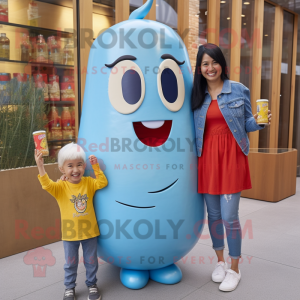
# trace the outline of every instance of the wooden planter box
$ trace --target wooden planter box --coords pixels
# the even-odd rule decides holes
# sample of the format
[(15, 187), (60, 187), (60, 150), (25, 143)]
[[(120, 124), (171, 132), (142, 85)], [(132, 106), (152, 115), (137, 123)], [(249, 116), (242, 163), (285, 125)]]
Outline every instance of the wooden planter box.
[(295, 194), (296, 193), (297, 159), (297, 149), (250, 149), (249, 158), (249, 162), (251, 177), (252, 189), (243, 191), (241, 196), (243, 197), (273, 202), (277, 202)]
[[(8, 256), (45, 245), (61, 240), (60, 213), (58, 205), (56, 201), (52, 196), (42, 189), (41, 185), (37, 178), (38, 172), (37, 167), (28, 167), (17, 169), (0, 171), (1, 208), (0, 217), (1, 223), (0, 230), (0, 234), (2, 241), (0, 249), (0, 258)], [(61, 174), (56, 163), (45, 166), (46, 171), (51, 179), (55, 181), (60, 178)]]

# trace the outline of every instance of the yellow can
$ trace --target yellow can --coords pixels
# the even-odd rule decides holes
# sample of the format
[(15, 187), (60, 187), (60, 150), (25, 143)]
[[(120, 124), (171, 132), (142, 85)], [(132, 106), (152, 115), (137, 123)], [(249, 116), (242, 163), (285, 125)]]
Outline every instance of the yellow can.
[(257, 124), (263, 125), (267, 125), (269, 123), (268, 116), (268, 100), (266, 99), (260, 99), (256, 101), (257, 103), (257, 112), (258, 116), (257, 120)]

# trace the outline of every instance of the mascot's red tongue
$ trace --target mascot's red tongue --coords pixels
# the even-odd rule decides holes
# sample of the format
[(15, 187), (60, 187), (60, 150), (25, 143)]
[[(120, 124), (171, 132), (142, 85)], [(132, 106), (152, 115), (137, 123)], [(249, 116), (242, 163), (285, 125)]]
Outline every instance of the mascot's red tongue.
[(168, 121), (164, 121), (164, 123), (161, 127), (153, 129), (154, 128), (148, 128), (141, 123), (143, 122), (134, 122), (133, 124), (136, 135), (141, 142), (146, 145), (152, 147), (157, 147), (163, 145), (167, 140), (170, 134), (172, 125), (172, 121), (170, 120), (166, 120)]

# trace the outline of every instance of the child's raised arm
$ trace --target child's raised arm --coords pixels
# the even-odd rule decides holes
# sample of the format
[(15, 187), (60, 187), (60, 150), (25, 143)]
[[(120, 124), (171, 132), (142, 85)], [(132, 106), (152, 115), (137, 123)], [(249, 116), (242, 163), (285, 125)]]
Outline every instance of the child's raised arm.
[(39, 172), (40, 176), (44, 176), (46, 173), (44, 166), (44, 163), (43, 156), (42, 152), (35, 149), (35, 159)]
[(58, 183), (54, 183), (51, 179), (50, 180), (45, 170), (44, 165), (43, 157), (41, 152), (35, 149), (35, 160), (39, 171), (39, 175), (38, 178), (41, 184), (43, 189), (50, 193), (52, 196), (57, 197), (60, 191), (60, 186)]
[(90, 155), (92, 156), (89, 156), (89, 159), (95, 174), (96, 178), (95, 180), (94, 178), (94, 183), (95, 191), (99, 189), (101, 189), (107, 186), (108, 184), (107, 178), (101, 170), (96, 157), (94, 155)]

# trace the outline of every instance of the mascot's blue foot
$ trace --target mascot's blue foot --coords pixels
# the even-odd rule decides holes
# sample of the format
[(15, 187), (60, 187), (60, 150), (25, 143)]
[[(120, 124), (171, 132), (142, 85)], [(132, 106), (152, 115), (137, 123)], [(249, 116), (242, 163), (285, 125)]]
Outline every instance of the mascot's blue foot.
[(149, 271), (147, 270), (134, 270), (126, 269), (122, 268), (120, 272), (120, 279), (123, 285), (128, 288), (131, 289), (140, 289), (144, 287), (148, 283), (149, 279)]
[(150, 279), (152, 279), (154, 281), (165, 284), (175, 284), (181, 281), (182, 277), (182, 273), (179, 267), (174, 264), (171, 265), (160, 269), (151, 270), (149, 271), (150, 273)]

